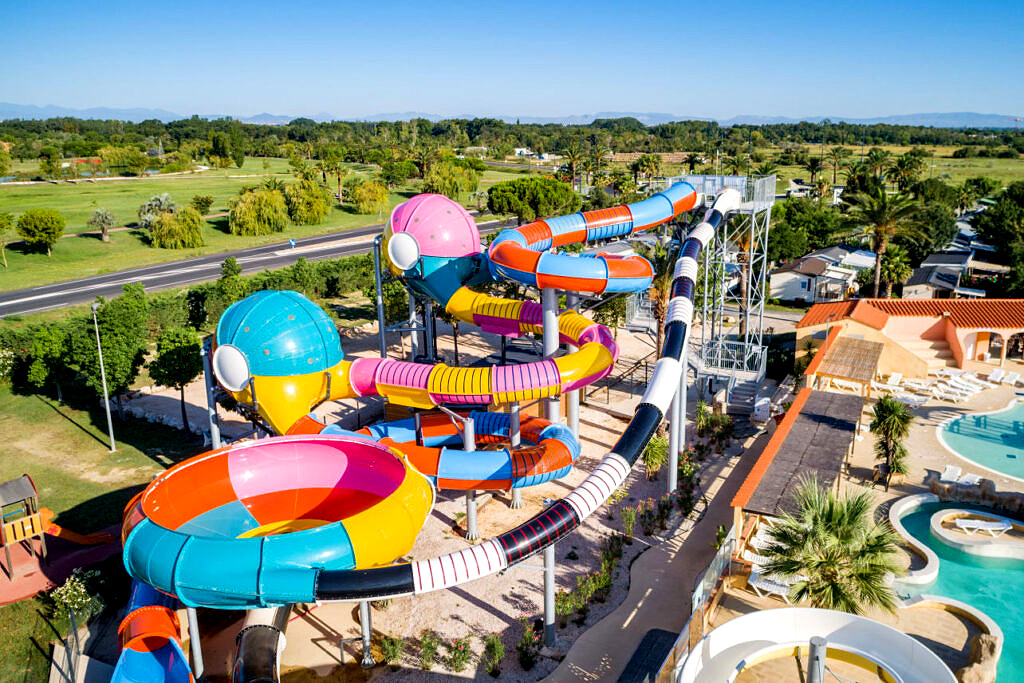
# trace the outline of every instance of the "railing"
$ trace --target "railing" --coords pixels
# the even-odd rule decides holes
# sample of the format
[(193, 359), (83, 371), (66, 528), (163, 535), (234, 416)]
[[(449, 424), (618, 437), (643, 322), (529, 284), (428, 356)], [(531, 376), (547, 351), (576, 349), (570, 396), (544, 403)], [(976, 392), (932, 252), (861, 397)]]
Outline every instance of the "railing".
[(687, 657), (703, 636), (703, 623), (711, 605), (712, 598), (728, 574), (731, 566), (731, 559), (735, 551), (737, 533), (734, 525), (707, 568), (696, 581), (691, 597), (691, 609), (690, 616), (673, 646), (660, 667), (656, 679), (657, 683), (673, 683)]
[(647, 387), (654, 363), (649, 360), (652, 356), (656, 356), (656, 352), (653, 351), (646, 356), (636, 361), (625, 370), (617, 375), (614, 379), (606, 378), (602, 386), (592, 386), (589, 392), (584, 394), (585, 402), (601, 392), (605, 391), (605, 405), (610, 403), (610, 390), (623, 382), (629, 380), (629, 393), (631, 398), (634, 394), (634, 387), (637, 383), (636, 378), (642, 371), (643, 375), (642, 386)]
[(653, 310), (653, 305), (646, 291), (641, 292), (637, 292), (628, 297), (627, 301), (626, 316), (627, 326), (638, 326), (650, 329), (657, 323)]
[(752, 372), (761, 377), (765, 371), (766, 355), (766, 349), (762, 348), (749, 351), (747, 346), (743, 342), (720, 339), (713, 339), (702, 345), (691, 344), (691, 350), (695, 351), (703, 367), (709, 370)]

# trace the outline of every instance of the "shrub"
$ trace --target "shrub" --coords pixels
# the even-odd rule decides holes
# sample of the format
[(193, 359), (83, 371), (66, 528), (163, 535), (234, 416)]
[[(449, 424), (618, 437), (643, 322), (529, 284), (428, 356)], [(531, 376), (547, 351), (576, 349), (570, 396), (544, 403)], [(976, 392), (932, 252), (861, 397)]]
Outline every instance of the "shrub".
[(420, 634), (420, 650), (419, 663), (421, 668), (425, 670), (430, 670), (434, 665), (436, 661), (441, 641), (440, 637), (434, 632), (428, 629), (424, 629)]
[(530, 670), (536, 665), (541, 647), (541, 637), (527, 617), (520, 617), (520, 621), (523, 631), (522, 635), (516, 645), (520, 665), (526, 672)]
[(232, 234), (252, 236), (265, 235), (283, 231), (288, 222), (288, 214), (284, 198), (280, 192), (271, 190), (254, 190), (244, 194), (235, 201), (229, 212), (229, 227)]
[(79, 619), (78, 625), (82, 625), (90, 616), (102, 610), (102, 603), (93, 593), (89, 584), (100, 575), (98, 571), (75, 568), (69, 578), (59, 587), (53, 590), (50, 596), (56, 605), (58, 616), (67, 617), (72, 611)]
[(406, 648), (406, 644), (404, 640), (398, 637), (382, 636), (380, 643), (381, 652), (384, 663), (390, 665), (394, 671), (398, 669), (397, 665), (401, 658)]
[(87, 221), (87, 226), (101, 233), (101, 240), (104, 242), (109, 242), (109, 230), (115, 225), (115, 220), (112, 214), (108, 210), (100, 208), (95, 210), (92, 215)]
[(657, 519), (654, 502), (648, 499), (639, 504), (637, 508), (637, 517), (644, 535), (650, 536), (654, 533), (657, 523)]
[(466, 667), (470, 659), (471, 655), (469, 644), (469, 637), (455, 638), (451, 643), (446, 644), (447, 654), (444, 661), (445, 665), (450, 671), (457, 672), (463, 671)]
[(635, 508), (630, 507), (626, 507), (619, 511), (622, 519), (623, 533), (626, 538), (625, 542), (627, 545), (631, 545), (637, 516), (637, 512)]
[(158, 248), (173, 249), (183, 249), (196, 248), (204, 245), (204, 239), (202, 233), (202, 219), (199, 212), (194, 208), (190, 206), (181, 209), (174, 213), (168, 212), (161, 213), (152, 220), (149, 227), (151, 243)]
[(599, 555), (603, 563), (605, 559), (617, 560), (621, 558), (623, 554), (623, 550), (624, 540), (622, 536), (615, 534), (611, 534), (604, 539)]
[(675, 493), (672, 493), (664, 495), (657, 500), (656, 507), (656, 518), (658, 526), (662, 529), (667, 529), (667, 523), (672, 511), (675, 506), (677, 497)]
[(207, 215), (209, 212), (214, 200), (211, 195), (194, 195), (190, 202), (190, 206), (194, 208), (202, 215)]
[(139, 226), (147, 230), (151, 230), (154, 222), (163, 214), (168, 212), (173, 213), (178, 209), (178, 206), (167, 192), (152, 197), (141, 205), (137, 212)]
[(52, 209), (28, 209), (19, 218), (17, 222), (17, 232), (27, 245), (33, 248), (41, 249), (45, 248), (47, 255), (51, 254), (52, 248), (62, 236), (66, 225), (65, 219), (59, 211)]
[(483, 637), (484, 647), (483, 658), (487, 672), (493, 677), (497, 677), (500, 673), (500, 666), (506, 652), (500, 633), (492, 633)]
[(575, 597), (572, 592), (565, 590), (558, 590), (555, 595), (555, 600), (554, 607), (555, 613), (559, 618), (560, 627), (566, 627), (568, 616), (575, 610)]
[(330, 210), (331, 204), (329, 192), (315, 181), (307, 179), (301, 179), (283, 189), (289, 217), (295, 224), (306, 225), (318, 224), (326, 218)]
[(359, 184), (352, 192), (351, 196), (356, 207), (358, 213), (367, 215), (377, 213), (381, 213), (388, 207), (388, 192), (386, 187), (381, 183), (374, 181), (367, 181)]
[(648, 480), (656, 480), (659, 472), (669, 460), (669, 443), (667, 437), (656, 435), (651, 438), (646, 447), (642, 455), (642, 459)]

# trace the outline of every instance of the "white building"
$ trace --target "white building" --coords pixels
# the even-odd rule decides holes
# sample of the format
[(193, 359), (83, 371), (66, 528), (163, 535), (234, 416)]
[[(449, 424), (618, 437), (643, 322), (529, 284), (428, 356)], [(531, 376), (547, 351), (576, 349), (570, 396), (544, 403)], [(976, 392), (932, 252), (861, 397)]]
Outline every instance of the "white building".
[(856, 290), (856, 270), (835, 265), (822, 257), (807, 256), (785, 264), (770, 272), (770, 297), (781, 300), (812, 303), (842, 300)]
[(835, 266), (852, 269), (857, 271), (874, 268), (876, 259), (875, 252), (846, 245), (836, 245), (807, 254), (804, 258), (811, 257), (821, 258)]

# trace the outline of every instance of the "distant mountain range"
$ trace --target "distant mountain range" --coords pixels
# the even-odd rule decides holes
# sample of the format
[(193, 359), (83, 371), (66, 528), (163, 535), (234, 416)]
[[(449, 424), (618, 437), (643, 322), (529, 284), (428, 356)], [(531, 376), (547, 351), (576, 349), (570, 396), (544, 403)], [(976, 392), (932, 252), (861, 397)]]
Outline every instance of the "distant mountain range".
[[(707, 117), (700, 117), (654, 112), (600, 112), (589, 114), (549, 117), (470, 114), (449, 116), (413, 111), (382, 113), (359, 117), (338, 117), (326, 112), (309, 115), (290, 115), (262, 113), (251, 116), (231, 116), (243, 122), (272, 125), (281, 125), (301, 116), (317, 121), (347, 120), (370, 121), (403, 121), (418, 117), (434, 121), (445, 119), (485, 117), (500, 119), (510, 123), (515, 122), (541, 124), (552, 123), (570, 125), (588, 124), (597, 119), (632, 117), (648, 126), (683, 120), (712, 120)], [(945, 113), (923, 113), (862, 118), (835, 116), (816, 116), (800, 118), (776, 116), (739, 115), (728, 119), (716, 119), (722, 126), (743, 125), (760, 125), (829, 121), (859, 124), (882, 124), (952, 128), (1010, 128), (1014, 126), (1014, 119), (1006, 115), (968, 112), (949, 112)], [(0, 119), (41, 119), (61, 117), (122, 120), (135, 122), (151, 119), (167, 122), (192, 116), (161, 109), (99, 107), (82, 109), (51, 105), (24, 105), (0, 102)], [(208, 119), (225, 118), (226, 114), (206, 114), (199, 117)]]

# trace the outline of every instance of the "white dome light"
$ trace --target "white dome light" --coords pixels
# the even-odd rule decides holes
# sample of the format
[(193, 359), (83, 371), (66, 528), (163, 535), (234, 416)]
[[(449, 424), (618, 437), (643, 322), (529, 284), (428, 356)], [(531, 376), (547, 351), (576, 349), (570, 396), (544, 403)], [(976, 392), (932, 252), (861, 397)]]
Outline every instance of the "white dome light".
[(233, 345), (226, 344), (217, 347), (213, 357), (213, 369), (219, 383), (229, 391), (241, 391), (249, 381), (250, 373), (247, 360), (243, 352)]
[(389, 239), (387, 248), (388, 256), (392, 263), (398, 268), (403, 271), (413, 268), (419, 260), (420, 256), (420, 250), (416, 238), (407, 232), (400, 232), (395, 234)]

